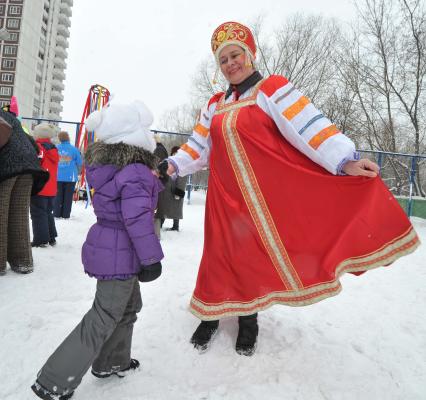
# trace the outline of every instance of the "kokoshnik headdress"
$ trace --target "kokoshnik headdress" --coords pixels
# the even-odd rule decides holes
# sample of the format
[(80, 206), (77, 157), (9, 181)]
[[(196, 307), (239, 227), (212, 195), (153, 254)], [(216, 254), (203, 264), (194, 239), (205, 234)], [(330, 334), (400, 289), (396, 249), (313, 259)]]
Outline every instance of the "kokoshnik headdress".
[(216, 83), (220, 65), (219, 58), (219, 54), (224, 47), (234, 44), (240, 47), (245, 51), (246, 57), (246, 65), (251, 65), (256, 57), (256, 46), (254, 38), (249, 28), (239, 23), (230, 21), (231, 22), (226, 22), (217, 27), (212, 36), (211, 41), (211, 47), (216, 60), (217, 67), (213, 81), (213, 83)]

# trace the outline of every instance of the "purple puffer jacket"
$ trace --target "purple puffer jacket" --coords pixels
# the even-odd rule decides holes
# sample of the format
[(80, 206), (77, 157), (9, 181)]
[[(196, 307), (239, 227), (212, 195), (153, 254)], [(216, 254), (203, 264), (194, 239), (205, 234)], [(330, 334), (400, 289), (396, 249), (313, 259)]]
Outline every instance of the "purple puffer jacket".
[(86, 273), (99, 279), (126, 279), (138, 273), (142, 265), (150, 265), (160, 261), (163, 257), (161, 246), (157, 237), (154, 232), (153, 215), (158, 196), (158, 192), (162, 190), (162, 185), (147, 166), (135, 162), (122, 168), (112, 165), (87, 166), (87, 181), (94, 190), (93, 205), (98, 222), (91, 227), (82, 249), (82, 260)]

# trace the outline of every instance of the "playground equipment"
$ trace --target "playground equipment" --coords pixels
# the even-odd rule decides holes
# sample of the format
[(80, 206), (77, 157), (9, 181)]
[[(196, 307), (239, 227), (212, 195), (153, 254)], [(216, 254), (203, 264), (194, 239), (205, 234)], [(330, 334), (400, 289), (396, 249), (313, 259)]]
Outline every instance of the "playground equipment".
[[(96, 142), (96, 134), (94, 131), (90, 132), (86, 131), (85, 122), (88, 116), (93, 112), (97, 110), (100, 110), (108, 104), (110, 97), (110, 93), (108, 89), (98, 84), (96, 84), (91, 86), (87, 97), (78, 131), (76, 138), (76, 146), (82, 154), (84, 154), (89, 144)], [(91, 201), (91, 196), (90, 189), (86, 183), (84, 166), (83, 166), (79, 180), (76, 186), (75, 198), (78, 199), (81, 192), (86, 193), (87, 199), (87, 206)]]

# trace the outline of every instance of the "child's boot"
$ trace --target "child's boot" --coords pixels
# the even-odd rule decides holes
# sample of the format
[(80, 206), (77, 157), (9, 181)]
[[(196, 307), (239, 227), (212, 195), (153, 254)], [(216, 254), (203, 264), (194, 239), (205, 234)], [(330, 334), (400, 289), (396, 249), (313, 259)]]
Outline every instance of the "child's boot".
[(140, 363), (139, 361), (135, 359), (131, 359), (128, 367), (123, 369), (115, 368), (113, 367), (111, 370), (107, 371), (96, 371), (92, 368), (91, 372), (95, 377), (100, 378), (106, 378), (115, 375), (121, 378), (125, 377), (128, 372), (134, 370), (138, 369), (140, 367)]
[(71, 399), (72, 395), (73, 397), (74, 392), (69, 392), (61, 394), (54, 393), (45, 388), (37, 381), (31, 386), (31, 388), (36, 395), (40, 398), (44, 400), (66, 400)]

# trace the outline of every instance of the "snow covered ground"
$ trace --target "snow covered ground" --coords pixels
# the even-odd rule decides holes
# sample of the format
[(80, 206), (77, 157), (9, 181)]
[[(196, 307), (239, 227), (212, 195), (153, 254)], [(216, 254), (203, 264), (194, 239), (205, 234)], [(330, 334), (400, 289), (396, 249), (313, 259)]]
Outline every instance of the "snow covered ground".
[[(208, 352), (202, 355), (193, 350), (188, 341), (199, 321), (188, 312), (188, 303), (193, 289), (202, 248), (204, 201), (203, 193), (194, 193), (192, 205), (185, 206), (181, 232), (163, 232), (162, 244), (166, 257), (163, 262), (164, 274), (158, 281), (142, 285), (143, 308), (135, 327), (133, 355), (141, 361), (141, 370), (123, 379), (116, 377), (100, 381), (88, 373), (73, 397), (77, 400), (128, 400), (133, 399), (166, 400), (250, 400), (255, 399), (284, 400), (426, 400), (426, 245), (422, 246), (413, 254), (400, 260), (388, 269), (378, 269), (358, 277), (347, 275), (342, 278), (343, 290), (340, 295), (305, 308), (275, 306), (259, 315), (260, 333), (257, 353), (250, 358), (240, 356), (233, 350), (238, 329), (235, 318), (221, 321), (220, 331)], [(59, 235), (57, 248), (34, 249), (35, 273), (25, 276), (8, 271), (0, 280), (0, 400), (20, 400), (35, 399), (30, 389), (38, 370), (56, 347), (80, 320), (92, 303), (96, 281), (84, 275), (80, 259), (81, 245), (94, 218), (92, 210), (80, 203), (74, 205), (72, 219), (56, 221)], [(423, 243), (426, 243), (426, 220), (413, 219)]]

